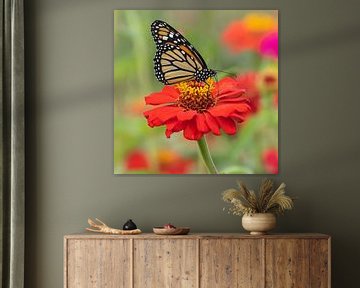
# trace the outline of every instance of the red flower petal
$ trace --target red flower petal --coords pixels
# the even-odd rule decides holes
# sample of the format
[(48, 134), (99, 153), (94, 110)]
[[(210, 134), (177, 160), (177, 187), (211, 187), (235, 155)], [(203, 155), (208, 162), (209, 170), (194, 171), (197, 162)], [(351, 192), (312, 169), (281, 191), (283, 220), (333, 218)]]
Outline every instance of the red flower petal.
[[(228, 117), (230, 114), (239, 109), (245, 109), (242, 107), (242, 104), (238, 105), (234, 104), (219, 104), (209, 109), (208, 112), (213, 116), (218, 117), (222, 116), (224, 117)], [(240, 107), (235, 107), (238, 106)]]
[(145, 97), (145, 100), (146, 104), (151, 105), (167, 104), (174, 103), (175, 101), (175, 99), (171, 96), (170, 95), (160, 92), (158, 93), (153, 93)]
[(164, 86), (164, 87), (161, 92), (170, 96), (175, 99), (177, 99), (179, 96), (179, 91), (173, 86), (168, 85)]
[(148, 125), (151, 127), (160, 126), (164, 124), (164, 122), (157, 118), (156, 118), (149, 120), (148, 118)]
[(191, 120), (197, 113), (197, 112), (193, 110), (189, 110), (185, 111), (182, 110), (178, 112), (177, 115), (178, 120), (183, 121)]
[(218, 123), (214, 117), (210, 114), (206, 112), (205, 111), (204, 115), (207, 125), (211, 130), (214, 135), (220, 135), (220, 131)]
[(171, 136), (175, 131), (167, 129), (166, 128), (165, 134), (167, 138), (170, 138)]
[(218, 82), (216, 84), (214, 91), (214, 96), (218, 98), (219, 99), (226, 97), (238, 97), (242, 96), (245, 92), (245, 91), (244, 87), (238, 85), (238, 82), (233, 78), (227, 77), (225, 78), (224, 78)]
[(234, 97), (220, 96), (222, 97), (218, 97), (218, 103), (238, 103), (242, 102), (244, 103), (248, 102), (245, 98), (241, 97)]
[(176, 120), (172, 120), (167, 123), (166, 124), (167, 129), (166, 129), (165, 133), (168, 139), (169, 137), (170, 139), (171, 134), (178, 132), (184, 129), (185, 125), (186, 122), (180, 122)]
[(203, 133), (202, 133), (198, 130), (196, 125), (196, 121), (192, 120), (190, 121), (188, 121), (183, 133), (184, 137), (189, 140), (199, 140), (203, 135)]
[(206, 133), (210, 131), (210, 130), (207, 124), (206, 125), (206, 120), (204, 114), (205, 113), (198, 113), (196, 116), (195, 121), (196, 119), (196, 124), (199, 131)]
[(232, 135), (236, 133), (236, 125), (234, 121), (232, 119), (223, 117), (220, 117), (216, 118), (220, 126), (227, 134)]
[(247, 118), (245, 117), (249, 114), (242, 114), (235, 112), (233, 113), (229, 116), (235, 120), (240, 123), (244, 121)]
[(149, 122), (152, 122), (157, 119), (163, 122), (164, 122), (174, 117), (176, 117), (177, 112), (182, 111), (180, 110), (182, 109), (177, 106), (172, 106), (168, 105), (170, 106), (163, 106), (152, 109), (144, 112), (144, 116), (147, 118)]

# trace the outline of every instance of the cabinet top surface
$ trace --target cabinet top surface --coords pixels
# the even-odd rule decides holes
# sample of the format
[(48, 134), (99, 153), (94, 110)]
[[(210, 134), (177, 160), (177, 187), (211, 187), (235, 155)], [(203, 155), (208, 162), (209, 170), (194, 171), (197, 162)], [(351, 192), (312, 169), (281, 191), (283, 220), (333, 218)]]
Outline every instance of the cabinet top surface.
[(307, 238), (316, 239), (328, 239), (331, 237), (328, 235), (317, 233), (298, 233), (276, 234), (257, 235), (253, 235), (242, 233), (190, 233), (187, 235), (157, 235), (153, 233), (144, 233), (136, 235), (113, 235), (97, 233), (89, 233), (85, 232), (83, 233), (78, 233), (66, 235), (63, 237), (66, 239), (164, 239), (162, 238), (171, 239), (171, 238), (178, 239), (219, 239), (309, 239)]

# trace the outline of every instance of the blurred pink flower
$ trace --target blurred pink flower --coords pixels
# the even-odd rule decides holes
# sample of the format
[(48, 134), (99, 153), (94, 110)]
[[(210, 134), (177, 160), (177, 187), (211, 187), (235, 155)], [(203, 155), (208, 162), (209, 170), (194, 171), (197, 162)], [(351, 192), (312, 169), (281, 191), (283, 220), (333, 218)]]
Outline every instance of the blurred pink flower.
[(276, 32), (271, 32), (264, 36), (260, 44), (259, 51), (263, 56), (267, 56), (275, 58), (278, 58), (278, 32), (274, 31)]

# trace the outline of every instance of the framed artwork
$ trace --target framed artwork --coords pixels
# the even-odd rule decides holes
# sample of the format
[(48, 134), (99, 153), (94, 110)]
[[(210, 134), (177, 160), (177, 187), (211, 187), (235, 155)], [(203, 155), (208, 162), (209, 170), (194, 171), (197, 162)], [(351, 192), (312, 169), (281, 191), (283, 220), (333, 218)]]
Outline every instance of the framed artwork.
[(114, 10), (114, 174), (278, 174), (278, 12), (274, 10), (135, 10)]

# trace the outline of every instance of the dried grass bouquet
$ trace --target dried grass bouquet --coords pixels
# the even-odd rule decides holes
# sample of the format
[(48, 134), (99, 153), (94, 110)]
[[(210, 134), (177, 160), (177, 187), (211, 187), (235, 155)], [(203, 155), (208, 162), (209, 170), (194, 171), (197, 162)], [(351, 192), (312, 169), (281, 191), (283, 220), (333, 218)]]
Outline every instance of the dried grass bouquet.
[(257, 213), (264, 213), (283, 214), (287, 210), (291, 210), (294, 206), (294, 199), (289, 196), (285, 195), (285, 188), (286, 186), (283, 182), (275, 191), (273, 188), (274, 184), (272, 180), (268, 179), (264, 179), (260, 185), (258, 194), (248, 189), (244, 183), (240, 181), (238, 184), (239, 189), (228, 189), (222, 193), (222, 198), (225, 202), (230, 203), (229, 213), (240, 216), (245, 215), (251, 215)]

